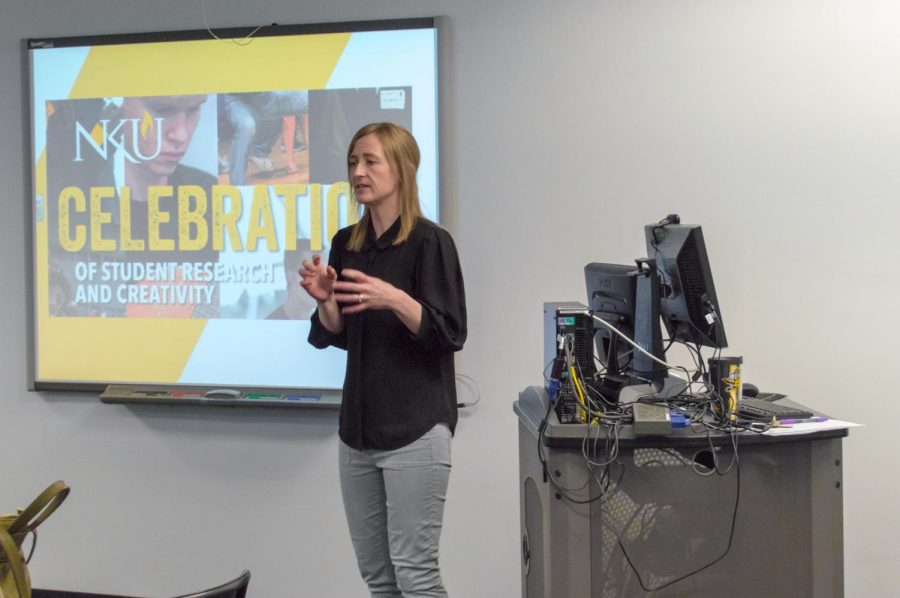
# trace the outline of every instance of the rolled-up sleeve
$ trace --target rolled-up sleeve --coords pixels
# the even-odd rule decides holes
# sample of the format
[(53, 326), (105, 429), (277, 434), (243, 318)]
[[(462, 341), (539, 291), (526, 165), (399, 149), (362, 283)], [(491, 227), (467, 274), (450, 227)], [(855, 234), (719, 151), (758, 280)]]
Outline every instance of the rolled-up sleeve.
[(313, 346), (319, 349), (323, 349), (329, 346), (333, 346), (342, 349), (347, 349), (347, 340), (346, 329), (337, 334), (333, 333), (324, 327), (319, 319), (318, 308), (310, 318), (311, 326), (307, 341)]
[(462, 350), (467, 334), (465, 294), (462, 272), (456, 247), (451, 236), (442, 229), (435, 227), (423, 244), (416, 261), (416, 297), (422, 305), (422, 319), (418, 334), (413, 336), (413, 341), (429, 354), (440, 354)]

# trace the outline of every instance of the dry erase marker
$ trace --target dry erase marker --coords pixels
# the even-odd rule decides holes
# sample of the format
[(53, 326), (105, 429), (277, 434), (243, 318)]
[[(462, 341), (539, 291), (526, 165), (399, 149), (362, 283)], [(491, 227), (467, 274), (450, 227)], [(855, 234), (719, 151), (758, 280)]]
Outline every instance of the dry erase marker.
[(782, 419), (777, 423), (785, 425), (807, 423), (812, 423), (823, 422), (828, 421), (829, 417), (819, 416), (814, 417), (797, 419)]
[(322, 395), (307, 394), (289, 394), (284, 396), (285, 401), (319, 401)]
[(262, 393), (250, 393), (245, 396), (246, 399), (253, 400), (282, 400), (282, 394)]

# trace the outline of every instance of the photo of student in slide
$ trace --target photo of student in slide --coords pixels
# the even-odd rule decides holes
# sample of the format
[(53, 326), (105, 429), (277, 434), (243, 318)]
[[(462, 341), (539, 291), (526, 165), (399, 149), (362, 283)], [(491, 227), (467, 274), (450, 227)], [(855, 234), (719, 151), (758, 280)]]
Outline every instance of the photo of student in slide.
[[(219, 94), (219, 160), (220, 182), (234, 185), (255, 184), (268, 184), (280, 182), (305, 183), (308, 179), (309, 92), (304, 90), (242, 93)], [(276, 149), (277, 139), (281, 140), (280, 147)]]
[[(203, 94), (192, 95), (65, 100), (48, 103), (47, 143), (47, 201), (51, 310), (51, 315), (150, 317), (215, 317), (218, 307), (217, 285), (194, 274), (197, 264), (213, 264), (218, 257), (211, 240), (211, 189), (217, 179), (211, 172), (183, 164), (204, 110), (215, 110), (215, 105)], [(192, 148), (209, 156), (208, 163), (215, 165), (215, 134), (199, 141), (209, 147)]]
[(283, 267), (286, 286), (285, 290), (275, 294), (279, 304), (268, 312), (266, 319), (271, 320), (308, 320), (316, 309), (317, 303), (300, 285), (301, 280), (300, 271), (304, 261), (312, 260), (315, 253), (322, 255), (327, 262), (327, 251), (312, 252), (309, 239), (297, 239), (296, 250), (285, 250), (284, 254)]
[(310, 146), (309, 158), (310, 182), (328, 184), (346, 179), (346, 148), (356, 132), (364, 125), (374, 122), (392, 122), (412, 131), (412, 88), (408, 86), (402, 87), (329, 89), (311, 91), (309, 101), (311, 114), (315, 124), (309, 134)]

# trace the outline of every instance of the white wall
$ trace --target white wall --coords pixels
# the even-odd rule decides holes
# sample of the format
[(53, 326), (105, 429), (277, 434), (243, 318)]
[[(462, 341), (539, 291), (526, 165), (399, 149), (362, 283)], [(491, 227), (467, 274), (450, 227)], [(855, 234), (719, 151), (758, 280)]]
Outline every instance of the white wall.
[[(520, 388), (541, 382), (541, 303), (548, 300), (583, 300), (582, 266), (589, 261), (626, 262), (643, 253), (642, 226), (671, 212), (703, 225), (733, 354), (745, 356), (744, 377), (765, 389), (782, 391), (837, 417), (866, 423), (844, 442), (846, 595), (870, 597), (899, 586), (897, 492), (898, 410), (893, 408), (900, 282), (897, 193), (900, 188), (900, 5), (886, 0), (681, 0), (452, 1), (436, 0), (314, 2), (207, 0), (208, 21), (212, 27), (440, 15), (448, 16), (443, 46), (445, 222), (459, 242), (470, 307), (470, 338), (457, 363), (480, 383), (484, 400), (460, 419), (442, 551), (445, 578), (454, 597), (512, 597), (519, 591), (516, 420), (510, 406)], [(25, 502), (52, 480), (63, 477), (74, 488), (70, 499), (46, 525), (32, 570), (38, 586), (169, 596), (251, 569), (253, 596), (363, 596), (344, 526), (335, 472), (335, 414), (108, 406), (91, 397), (26, 392), (26, 211), (23, 38), (203, 28), (201, 5), (198, 1), (148, 0), (3, 0), (0, 32), (0, 174), (4, 218), (0, 222), (1, 288), (0, 511)]]

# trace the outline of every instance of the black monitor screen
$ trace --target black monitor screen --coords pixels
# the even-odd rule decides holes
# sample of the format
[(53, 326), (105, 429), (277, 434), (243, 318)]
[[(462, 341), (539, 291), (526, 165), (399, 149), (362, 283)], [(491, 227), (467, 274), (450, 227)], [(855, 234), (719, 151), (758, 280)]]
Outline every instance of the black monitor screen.
[[(596, 263), (591, 263), (585, 266), (585, 277), (589, 308), (594, 315), (613, 325), (630, 339), (635, 336), (636, 266)], [(630, 345), (603, 325), (595, 325), (595, 336), (598, 358), (610, 374), (620, 374), (628, 367), (632, 350)]]
[(671, 340), (710, 347), (723, 348), (727, 346), (726, 338), (702, 231), (700, 225), (664, 224), (650, 224), (645, 226), (645, 233), (648, 258), (655, 262), (660, 280), (660, 314)]

